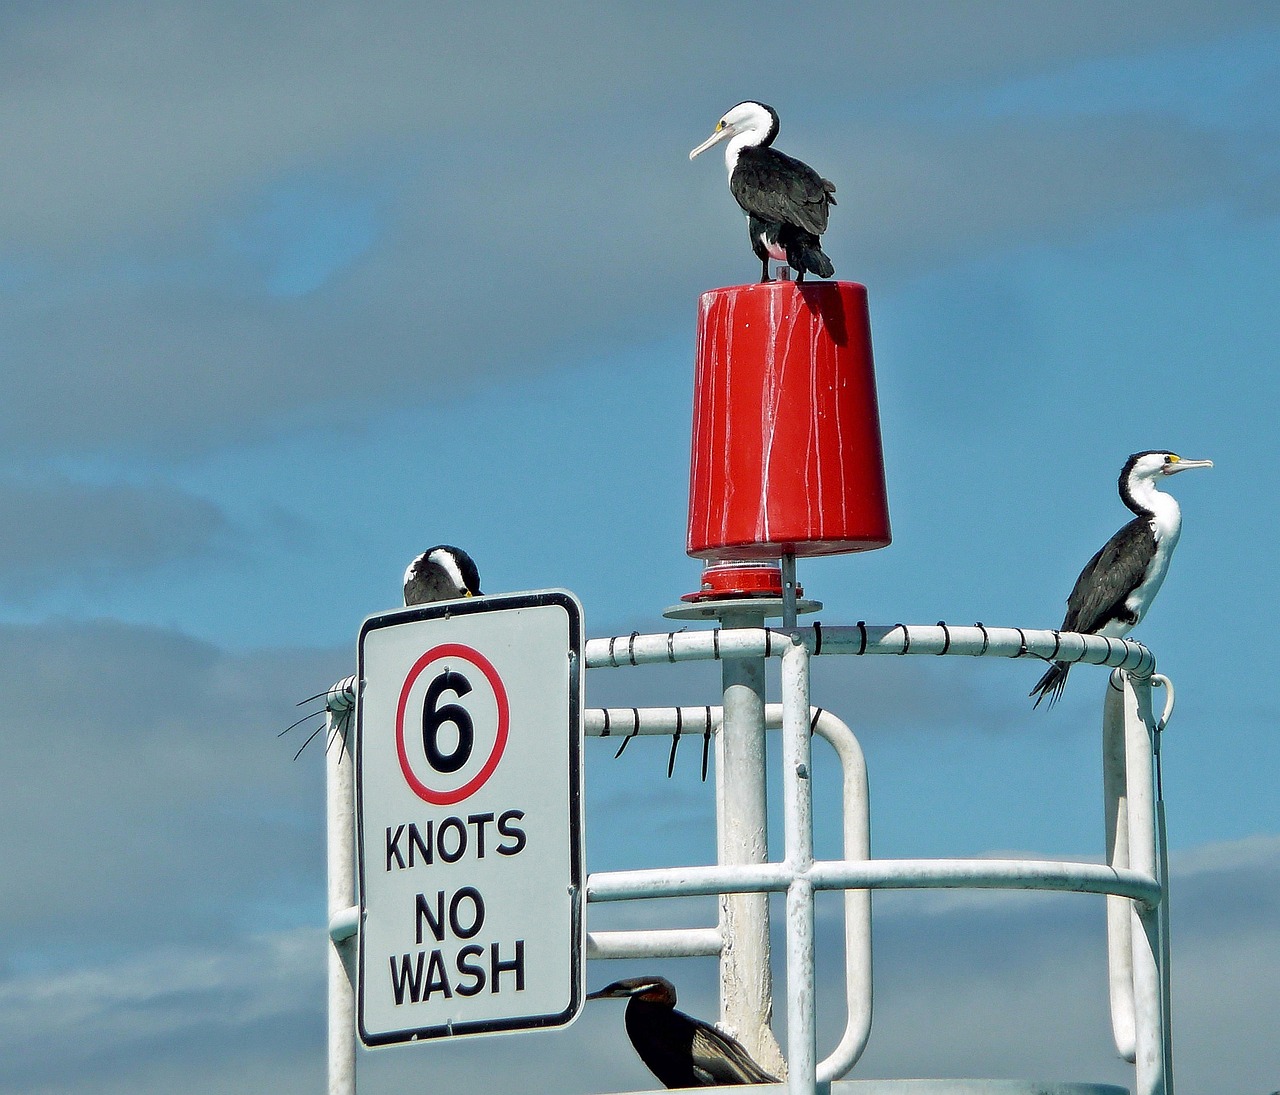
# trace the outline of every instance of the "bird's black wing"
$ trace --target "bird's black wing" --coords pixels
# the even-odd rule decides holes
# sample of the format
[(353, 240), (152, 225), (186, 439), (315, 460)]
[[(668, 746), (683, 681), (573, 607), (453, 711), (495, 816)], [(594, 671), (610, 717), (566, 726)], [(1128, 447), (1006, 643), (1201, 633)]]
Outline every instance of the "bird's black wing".
[(793, 224), (819, 236), (826, 230), (834, 186), (820, 177), (817, 172), (802, 162), (768, 147), (755, 149), (743, 149), (730, 179), (730, 191), (746, 212), (766, 220)]
[(1155, 549), (1155, 539), (1149, 520), (1139, 516), (1123, 527), (1095, 554), (1082, 571), (1067, 601), (1068, 609), (1061, 629), (1085, 633), (1095, 632), (1110, 620), (1123, 615), (1125, 599), (1142, 580), (1148, 563)]
[(703, 1082), (704, 1086), (776, 1083), (779, 1079), (761, 1068), (734, 1038), (699, 1020), (695, 1020), (697, 1025), (691, 1045), (694, 1072)]

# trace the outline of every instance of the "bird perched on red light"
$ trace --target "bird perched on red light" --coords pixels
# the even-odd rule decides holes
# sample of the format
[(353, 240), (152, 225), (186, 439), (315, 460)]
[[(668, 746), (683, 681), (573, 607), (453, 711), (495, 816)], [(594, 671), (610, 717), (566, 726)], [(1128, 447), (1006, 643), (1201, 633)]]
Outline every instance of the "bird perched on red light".
[[(1067, 602), (1067, 611), (1060, 630), (1118, 638), (1123, 637), (1142, 620), (1161, 586), (1180, 534), (1181, 510), (1175, 498), (1158, 490), (1157, 483), (1164, 478), (1189, 469), (1213, 466), (1211, 460), (1185, 460), (1169, 451), (1151, 450), (1130, 455), (1119, 476), (1119, 495), (1126, 506), (1138, 516), (1115, 534), (1089, 561), (1078, 578)], [(1072, 663), (1056, 662), (1042, 677), (1029, 694), (1036, 697), (1035, 708), (1048, 695), (1051, 706), (1061, 695)]]
[(674, 1009), (677, 998), (674, 985), (661, 976), (622, 979), (588, 995), (587, 999), (628, 998), (624, 1021), (629, 1038), (645, 1065), (667, 1088), (778, 1083), (778, 1079), (761, 1068), (738, 1041), (711, 1025)]
[(835, 205), (835, 186), (806, 164), (771, 147), (779, 128), (778, 114), (770, 106), (748, 100), (733, 107), (720, 119), (711, 137), (689, 153), (691, 160), (720, 141), (726, 141), (725, 158), (731, 193), (747, 215), (749, 236), (754, 253), (762, 261), (762, 282), (769, 282), (768, 265), (770, 259), (788, 264), (797, 274), (797, 282), (802, 282), (807, 271), (825, 279), (834, 276), (834, 266), (821, 248), (820, 238), (827, 228), (830, 206)]

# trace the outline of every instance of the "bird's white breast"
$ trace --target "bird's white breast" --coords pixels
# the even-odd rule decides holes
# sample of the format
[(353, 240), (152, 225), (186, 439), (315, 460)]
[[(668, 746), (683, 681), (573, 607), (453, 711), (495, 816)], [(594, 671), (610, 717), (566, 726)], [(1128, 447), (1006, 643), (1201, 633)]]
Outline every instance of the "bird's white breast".
[(1126, 601), (1126, 607), (1137, 616), (1139, 623), (1145, 615), (1166, 577), (1171, 557), (1180, 536), (1181, 516), (1177, 502), (1171, 496), (1158, 492), (1152, 492), (1152, 496), (1145, 500), (1153, 511), (1149, 520), (1155, 539), (1155, 553), (1145, 578), (1130, 594)]

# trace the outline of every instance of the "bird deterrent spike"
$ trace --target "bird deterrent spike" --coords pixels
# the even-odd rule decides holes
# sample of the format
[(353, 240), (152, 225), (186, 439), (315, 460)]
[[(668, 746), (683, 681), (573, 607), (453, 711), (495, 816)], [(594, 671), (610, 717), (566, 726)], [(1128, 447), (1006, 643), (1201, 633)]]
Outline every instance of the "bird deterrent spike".
[(325, 709), (322, 708), (318, 711), (309, 713), (286, 728), (278, 733), (276, 737), (280, 737), (289, 732), (289, 731), (314, 717), (323, 714)]
[(303, 743), (293, 758), (296, 761), (300, 756), (310, 742), (324, 730), (326, 725), (325, 723), (321, 723), (308, 737)]

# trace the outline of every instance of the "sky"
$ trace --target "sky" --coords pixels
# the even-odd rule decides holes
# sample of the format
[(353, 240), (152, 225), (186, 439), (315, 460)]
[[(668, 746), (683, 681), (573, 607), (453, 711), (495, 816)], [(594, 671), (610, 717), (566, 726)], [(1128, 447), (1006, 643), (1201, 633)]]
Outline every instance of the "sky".
[[(0, 669), (11, 729), (0, 784), (0, 1091), (10, 1094), (312, 1092), (325, 1080), (323, 753), (301, 745), (294, 703), (352, 672), (360, 621), (398, 603), (405, 563), (439, 541), (465, 545), (492, 591), (567, 587), (583, 601), (588, 636), (667, 629), (661, 611), (698, 586), (699, 564), (684, 555), (694, 328), (698, 294), (758, 276), (718, 155), (686, 159), (731, 105), (752, 97), (779, 110), (779, 148), (812, 164), (839, 188), (824, 246), (841, 278), (868, 286), (894, 543), (880, 552), (800, 562), (800, 577), (826, 623), (952, 621), (1054, 628), (1079, 567), (1127, 519), (1114, 480), (1129, 452), (1165, 447), (1216, 466), (1172, 482), (1186, 521), (1168, 582), (1138, 633), (1178, 688), (1163, 753), (1171, 848), (1175, 1067), (1182, 1095), (1264, 1095), (1280, 1087), (1274, 984), (1280, 979), (1280, 713), (1261, 658), (1280, 586), (1272, 550), (1280, 525), (1271, 497), (1280, 305), (1280, 11), (1273, 4), (1199, 0), (641, 4), (96, 2), (0, 4), (0, 509)], [(912, 659), (819, 660), (813, 700), (851, 722), (870, 764), (874, 855), (1037, 854), (1098, 858), (1102, 851), (1099, 727), (1105, 671), (1077, 669), (1059, 706), (1030, 710), (1035, 665)], [(854, 1077), (983, 1076), (1132, 1083), (1108, 1035), (1101, 903), (1092, 897), (877, 895), (876, 1025)], [(360, 1091), (459, 1090), (594, 1092), (650, 1086), (622, 1033), (621, 1006), (598, 1003), (566, 1030), (360, 1053)], [(588, 870), (706, 862), (714, 855), (713, 803), (690, 748), (665, 779), (666, 741), (638, 742), (618, 760), (605, 742), (586, 748)], [(716, 703), (717, 666), (589, 672), (587, 704)], [(687, 1011), (715, 1017), (715, 966), (698, 959), (650, 965), (677, 981)], [(817, 750), (818, 854), (833, 856), (839, 821), (832, 767)], [(680, 923), (711, 913), (640, 905), (592, 912), (589, 923)], [(835, 972), (819, 979), (820, 1056), (843, 1023)], [(819, 905), (819, 955), (839, 953), (836, 910)], [(590, 986), (651, 967), (591, 964)]]

